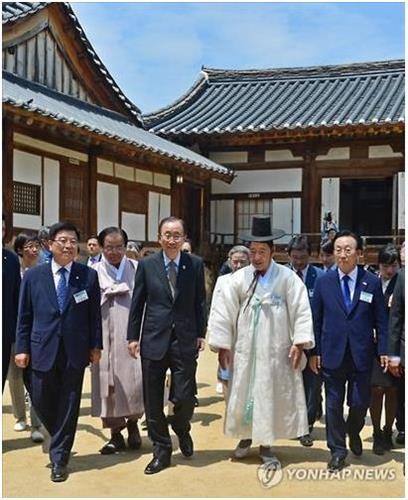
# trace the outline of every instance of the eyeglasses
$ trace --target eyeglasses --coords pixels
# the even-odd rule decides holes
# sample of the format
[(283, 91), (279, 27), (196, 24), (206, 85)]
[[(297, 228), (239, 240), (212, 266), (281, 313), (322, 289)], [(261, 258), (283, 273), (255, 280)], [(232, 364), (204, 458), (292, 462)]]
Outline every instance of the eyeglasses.
[(66, 246), (68, 245), (75, 246), (78, 244), (78, 240), (77, 239), (72, 239), (62, 238), (53, 240), (51, 240), (62, 246)]
[(345, 255), (350, 255), (352, 254), (354, 250), (351, 248), (335, 248), (334, 251), (335, 254), (338, 255), (342, 254), (344, 251)]
[(183, 234), (175, 233), (165, 233), (161, 235), (161, 238), (167, 241), (169, 241), (172, 239), (175, 241), (179, 241), (183, 239), (184, 237), (184, 235)]
[(119, 245), (121, 246), (109, 246), (103, 247), (103, 250), (106, 252), (111, 253), (115, 252), (119, 253), (124, 251), (125, 249), (124, 245)]

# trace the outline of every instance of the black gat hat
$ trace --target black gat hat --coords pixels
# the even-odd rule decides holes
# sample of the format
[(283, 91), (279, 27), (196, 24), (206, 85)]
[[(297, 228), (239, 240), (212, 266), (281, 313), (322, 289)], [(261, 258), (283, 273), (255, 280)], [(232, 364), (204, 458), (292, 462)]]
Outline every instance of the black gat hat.
[(284, 230), (280, 229), (275, 229), (271, 227), (271, 218), (268, 216), (253, 216), (252, 221), (251, 233), (241, 233), (238, 238), (244, 241), (265, 242), (272, 241), (278, 239), (282, 237), (286, 234)]

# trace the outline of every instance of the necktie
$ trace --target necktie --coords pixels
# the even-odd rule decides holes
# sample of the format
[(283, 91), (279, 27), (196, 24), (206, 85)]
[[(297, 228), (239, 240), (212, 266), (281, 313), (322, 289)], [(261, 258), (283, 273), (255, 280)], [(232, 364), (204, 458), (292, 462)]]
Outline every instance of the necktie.
[(346, 275), (342, 277), (343, 283), (343, 288), (342, 286), (343, 297), (347, 312), (350, 312), (352, 303), (351, 299), (351, 295), (349, 286), (350, 276)]
[(58, 271), (60, 277), (58, 282), (56, 291), (57, 295), (57, 299), (59, 307), (60, 312), (62, 312), (65, 302), (67, 294), (67, 288), (66, 277), (67, 269), (63, 267), (61, 267)]
[(299, 269), (296, 273), (303, 282), (303, 274)]
[(168, 265), (168, 277), (172, 294), (174, 299), (176, 289), (177, 278), (176, 265), (174, 261), (175, 260), (170, 260), (169, 264)]

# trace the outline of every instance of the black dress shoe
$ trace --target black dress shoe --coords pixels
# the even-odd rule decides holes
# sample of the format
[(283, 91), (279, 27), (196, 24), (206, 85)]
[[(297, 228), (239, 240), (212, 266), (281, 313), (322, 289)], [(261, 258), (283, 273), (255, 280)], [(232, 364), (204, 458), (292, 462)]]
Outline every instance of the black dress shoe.
[(144, 471), (144, 473), (149, 475), (157, 473), (169, 467), (170, 466), (170, 462), (164, 463), (159, 460), (159, 459), (154, 457), (151, 461), (146, 467)]
[(341, 470), (346, 466), (345, 459), (339, 457), (333, 456), (329, 462), (327, 467), (330, 473), (331, 472), (337, 472)]
[(52, 464), (51, 476), (51, 480), (54, 482), (63, 482), (68, 478), (68, 474), (67, 467), (64, 465)]
[(126, 446), (125, 441), (123, 436), (120, 432), (118, 433), (114, 433), (111, 438), (109, 442), (107, 443), (99, 450), (101, 454), (107, 455), (109, 454), (113, 454), (122, 450), (126, 449)]
[(180, 450), (185, 457), (190, 457), (192, 456), (194, 452), (194, 448), (192, 439), (189, 433), (187, 433), (183, 438), (179, 438), (179, 442)]
[(362, 446), (362, 442), (360, 437), (359, 434), (350, 433), (349, 436), (349, 445), (350, 449), (355, 456), (361, 456), (363, 451)]
[(313, 439), (311, 435), (309, 434), (307, 434), (300, 437), (299, 440), (302, 445), (302, 446), (309, 447), (313, 446)]

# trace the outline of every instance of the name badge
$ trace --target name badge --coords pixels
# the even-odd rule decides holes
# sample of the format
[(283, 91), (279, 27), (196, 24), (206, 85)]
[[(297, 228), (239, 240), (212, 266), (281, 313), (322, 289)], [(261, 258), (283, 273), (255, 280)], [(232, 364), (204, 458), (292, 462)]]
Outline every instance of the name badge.
[(368, 303), (372, 303), (373, 298), (373, 294), (366, 292), (361, 292), (360, 296), (360, 300)]
[(88, 300), (88, 295), (86, 290), (83, 290), (73, 295), (74, 298), (76, 303), (78, 304), (84, 301)]

